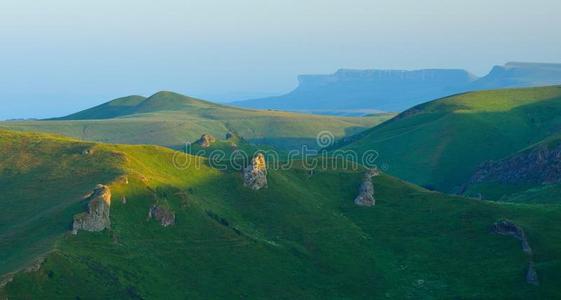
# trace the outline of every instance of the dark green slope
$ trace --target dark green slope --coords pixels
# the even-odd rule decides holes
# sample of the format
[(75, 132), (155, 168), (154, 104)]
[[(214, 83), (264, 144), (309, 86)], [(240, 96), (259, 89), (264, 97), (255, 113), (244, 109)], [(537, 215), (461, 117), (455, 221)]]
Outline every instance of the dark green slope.
[[(79, 232), (77, 236), (67, 234), (59, 239), (38, 271), (20, 273), (0, 291), (0, 298), (82, 298), (189, 299), (236, 298), (415, 298), (561, 298), (558, 287), (561, 268), (561, 227), (557, 221), (561, 215), (561, 206), (538, 206), (482, 202), (430, 192), (385, 175), (374, 178), (377, 206), (369, 208), (353, 205), (362, 171), (319, 170), (312, 176), (297, 164), (290, 170), (269, 172), (269, 189), (253, 191), (243, 187), (239, 172), (217, 170), (207, 167), (204, 159), (200, 168), (177, 169), (171, 164), (174, 152), (153, 146), (96, 145), (97, 154), (113, 154), (97, 157), (96, 162), (127, 176), (128, 181), (91, 177), (111, 186), (113, 197), (111, 212), (112, 229), (98, 233)], [(526, 284), (524, 276), (528, 260), (515, 239), (491, 234), (488, 227), (500, 218), (509, 218), (524, 228), (529, 238), (541, 284), (537, 287)], [(155, 203), (169, 207), (176, 213), (176, 225), (165, 228), (147, 217), (148, 209)], [(43, 195), (48, 199), (73, 196), (62, 188), (55, 193)], [(43, 135), (43, 141), (63, 146), (73, 142), (52, 139)], [(14, 133), (16, 139), (34, 141), (38, 137)], [(59, 161), (68, 167), (76, 164), (62, 157)], [(19, 160), (10, 160), (9, 167), (17, 169)], [(30, 199), (16, 198), (24, 204), (33, 205)], [(117, 162), (108, 158), (119, 156)]]
[(379, 152), (379, 162), (387, 166), (389, 173), (417, 184), (448, 192), (459, 192), (480, 164), (488, 160), (497, 160), (512, 154), (556, 133), (561, 129), (561, 86), (536, 88), (488, 91), (462, 94), (426, 103), (408, 110), (389, 121), (361, 134), (338, 146), (343, 149), (356, 151), (360, 154), (368, 150), (375, 150)]

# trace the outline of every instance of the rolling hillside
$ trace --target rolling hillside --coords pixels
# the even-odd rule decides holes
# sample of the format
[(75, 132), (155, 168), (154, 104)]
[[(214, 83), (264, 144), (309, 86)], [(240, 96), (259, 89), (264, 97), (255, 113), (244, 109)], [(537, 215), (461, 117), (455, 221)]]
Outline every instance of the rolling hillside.
[(389, 121), (361, 134), (343, 141), (338, 147), (362, 153), (368, 150), (375, 150), (379, 152), (379, 162), (387, 165), (389, 173), (417, 184), (447, 192), (459, 193), (464, 185), (476, 171), (479, 165), (488, 160), (500, 160), (561, 131), (561, 86), (535, 88), (487, 91), (462, 94), (441, 99), (417, 106), (406, 111)]
[[(28, 258), (46, 254), (51, 251), (55, 238), (66, 231), (73, 214), (80, 210), (79, 203), (84, 194), (99, 182), (110, 182), (123, 172), (117, 167), (121, 160), (120, 154), (97, 150), (101, 146), (62, 137), (31, 133), (21, 133), (0, 130), (0, 207), (0, 273), (4, 274), (28, 262)], [(84, 154), (89, 151), (93, 152), (92, 156)]]
[[(3, 261), (12, 262), (9, 267), (4, 263), (2, 271), (25, 269), (10, 280), (1, 280), (6, 284), (0, 291), (1, 298), (132, 298), (136, 299), (233, 298), (262, 298), (273, 295), (278, 298), (554, 298), (560, 297), (561, 245), (559, 241), (561, 208), (555, 205), (539, 206), (482, 202), (430, 192), (385, 175), (374, 178), (377, 202), (375, 207), (359, 207), (352, 204), (363, 174), (360, 170), (317, 170), (312, 177), (296, 163), (292, 169), (282, 171), (270, 170), (268, 189), (256, 191), (245, 188), (238, 171), (220, 171), (207, 167), (204, 158), (186, 157), (201, 161), (202, 166), (179, 169), (172, 165), (173, 151), (161, 147), (94, 144), (48, 135), (2, 131), (0, 149), (3, 159), (0, 180), (14, 186), (43, 187), (34, 196), (12, 192), (5, 184), (1, 185), (0, 204), (2, 211), (17, 211), (0, 233), (24, 244), (33, 243), (46, 236), (50, 241), (41, 252), (44, 258), (37, 263), (35, 259), (40, 253), (20, 253), (18, 248), (2, 246)], [(107, 184), (111, 190), (111, 229), (96, 233), (81, 231), (72, 236), (63, 225), (72, 223), (71, 213), (85, 209), (80, 196), (92, 190), (96, 183)], [(540, 286), (527, 285), (524, 277), (528, 261), (515, 238), (490, 233), (490, 225), (505, 217), (523, 226), (533, 250)], [(155, 203), (175, 212), (175, 225), (164, 227), (146, 216)], [(31, 236), (20, 230), (25, 220), (38, 214), (56, 222)], [(31, 182), (29, 178), (53, 178), (51, 182)], [(68, 182), (80, 182), (67, 190)]]
[(299, 84), (296, 89), (287, 94), (280, 96), (234, 102), (237, 106), (250, 108), (291, 110), (315, 113), (363, 115), (365, 111), (388, 111), (399, 112), (424, 102), (462, 92), (504, 88), (531, 87), (561, 84), (561, 64), (520, 63), (512, 62), (502, 66), (495, 66), (489, 74), (479, 78), (464, 70), (444, 69), (430, 69), (410, 71), (400, 70), (349, 70), (343, 69), (329, 75), (303, 75), (298, 77)]
[(331, 131), (336, 137), (354, 134), (390, 118), (392, 114), (383, 114), (360, 118), (331, 117), (272, 111), (249, 110), (221, 105), (169, 92), (160, 92), (148, 98), (133, 96), (117, 99), (90, 109), (58, 119), (39, 121), (26, 121), (0, 122), (0, 128), (57, 133), (91, 141), (133, 144), (152, 144), (175, 148), (181, 147), (187, 141), (195, 142), (204, 132), (221, 139), (230, 131), (236, 132), (250, 143), (257, 144), (267, 144), (284, 149), (300, 149), (302, 144), (317, 148), (316, 135), (323, 130)]

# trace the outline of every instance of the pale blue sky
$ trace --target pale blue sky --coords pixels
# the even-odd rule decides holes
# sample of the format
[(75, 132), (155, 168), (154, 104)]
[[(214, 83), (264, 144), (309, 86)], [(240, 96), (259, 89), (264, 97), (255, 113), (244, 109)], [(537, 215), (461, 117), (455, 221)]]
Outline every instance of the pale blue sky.
[(561, 17), (561, 0), (517, 0), (396, 0), (286, 0), (278, 1), (256, 0), (227, 1), (223, 0), (143, 1), (1, 0), (0, 9), (0, 119), (22, 117), (45, 117), (61, 115), (92, 106), (116, 97), (132, 94), (149, 95), (159, 90), (170, 90), (214, 100), (226, 100), (281, 93), (292, 89), (296, 83), (296, 75), (304, 73), (330, 73), (339, 68), (402, 68), (447, 67), (464, 68), (477, 74), (484, 74), (495, 64), (513, 61), (561, 62)]

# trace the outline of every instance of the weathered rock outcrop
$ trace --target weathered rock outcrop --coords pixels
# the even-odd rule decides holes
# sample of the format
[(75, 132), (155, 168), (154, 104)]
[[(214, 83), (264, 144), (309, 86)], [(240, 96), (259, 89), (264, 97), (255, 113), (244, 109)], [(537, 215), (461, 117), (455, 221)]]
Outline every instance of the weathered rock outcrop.
[(201, 147), (206, 148), (210, 147), (216, 140), (212, 135), (207, 134), (203, 134), (197, 142)]
[(539, 285), (539, 281), (537, 272), (533, 261), (530, 261), (528, 265), (528, 269), (526, 275), (526, 279), (527, 283), (537, 286)]
[(22, 271), (26, 273), (34, 272), (38, 271), (41, 267), (42, 265), (45, 261), (46, 260), (45, 257), (40, 257), (37, 259), (29, 265)]
[(534, 285), (539, 285), (539, 281), (537, 271), (536, 271), (533, 259), (533, 252), (529, 244), (525, 233), (523, 229), (519, 226), (512, 222), (508, 220), (500, 220), (495, 223), (491, 226), (491, 231), (496, 234), (512, 236), (520, 241), (522, 250), (528, 255), (528, 266), (526, 274), (526, 283)]
[(149, 219), (153, 218), (160, 223), (163, 227), (167, 227), (175, 224), (175, 216), (174, 212), (165, 207), (158, 205), (153, 205), (150, 209), (148, 215)]
[(496, 161), (488, 161), (482, 164), (471, 178), (470, 183), (474, 183), (494, 181), (502, 183), (521, 183), (519, 182), (542, 184), (561, 182), (561, 142), (553, 143), (541, 144), (502, 160)]
[(371, 169), (373, 170), (369, 170), (364, 174), (362, 182), (359, 189), (359, 195), (355, 198), (354, 203), (360, 206), (374, 206), (375, 204), (374, 191), (374, 187), (372, 181), (372, 177), (380, 175), (377, 170)]
[[(38, 271), (42, 266), (46, 259), (45, 257), (39, 257), (34, 261), (23, 269), (22, 271), (25, 273), (30, 273)], [(11, 272), (13, 273), (9, 273), (2, 275), (4, 276), (0, 276), (0, 289), (4, 288), (6, 285), (14, 280), (14, 276), (19, 272)]]
[(90, 155), (94, 154), (94, 152), (93, 148), (88, 148), (83, 150), (82, 151), (82, 155)]
[(14, 274), (12, 273), (10, 273), (5, 275), (1, 277), (0, 278), (0, 289), (5, 287), (8, 283), (12, 282), (14, 278)]
[(258, 190), (267, 187), (267, 172), (265, 158), (262, 153), (257, 153), (253, 158), (251, 162), (243, 171), (244, 186), (251, 188), (253, 190)]
[(491, 229), (493, 233), (512, 236), (517, 239), (521, 241), (521, 247), (524, 252), (530, 255), (532, 254), (532, 249), (531, 249), (524, 231), (521, 227), (508, 220), (500, 220), (493, 224), (492, 229)]
[(110, 216), (111, 194), (109, 187), (99, 184), (87, 198), (88, 202), (88, 211), (74, 216), (74, 220), (72, 228), (72, 233), (77, 234), (78, 230), (82, 230), (95, 232), (110, 228)]

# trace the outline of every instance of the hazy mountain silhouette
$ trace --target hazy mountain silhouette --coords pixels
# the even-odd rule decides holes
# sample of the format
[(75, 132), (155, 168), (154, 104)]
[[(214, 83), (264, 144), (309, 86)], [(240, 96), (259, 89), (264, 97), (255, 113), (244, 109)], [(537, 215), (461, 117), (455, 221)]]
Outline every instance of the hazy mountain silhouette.
[(302, 75), (298, 77), (299, 84), (296, 89), (285, 95), (234, 102), (233, 104), (241, 107), (265, 109), (298, 110), (311, 112), (332, 113), (348, 113), (354, 111), (358, 114), (364, 114), (364, 110), (393, 111), (401, 111), (426, 101), (462, 92), (492, 89), (541, 86), (561, 84), (561, 64), (521, 63), (508, 63), (503, 66), (495, 66), (487, 76), (478, 77), (464, 70), (458, 69), (428, 69), (411, 71), (397, 70), (357, 70), (341, 69), (333, 74), (325, 75)]

